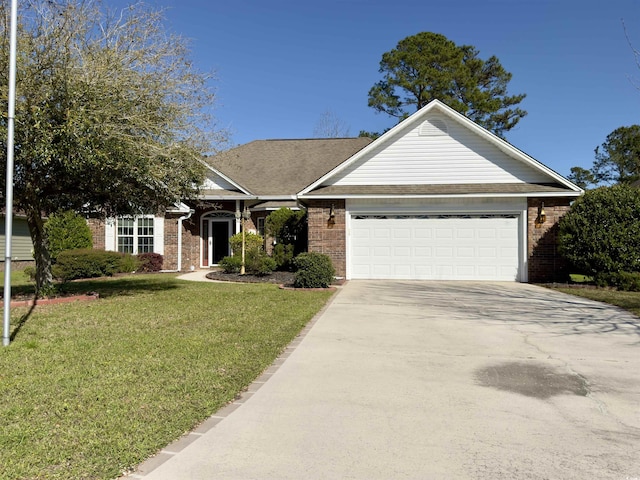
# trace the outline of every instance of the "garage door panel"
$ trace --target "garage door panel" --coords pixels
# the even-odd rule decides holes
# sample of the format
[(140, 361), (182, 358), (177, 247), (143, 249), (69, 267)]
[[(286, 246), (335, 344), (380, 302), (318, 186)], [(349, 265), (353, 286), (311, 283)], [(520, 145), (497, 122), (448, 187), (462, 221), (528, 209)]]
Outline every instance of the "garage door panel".
[(406, 258), (411, 257), (411, 248), (409, 247), (397, 247), (393, 249), (394, 258), (395, 257), (404, 257)]
[(397, 218), (352, 217), (351, 237), (350, 278), (472, 280), (517, 280), (519, 269), (519, 244), (518, 217), (514, 215), (506, 216), (487, 215), (480, 217), (466, 216), (412, 217), (405, 216)]
[(436, 257), (438, 257), (438, 260), (447, 262), (454, 257), (453, 256), (453, 248), (449, 247), (437, 247), (436, 250)]
[(419, 247), (414, 247), (414, 256), (418, 259), (422, 258), (424, 259), (428, 259), (432, 257), (432, 249), (429, 247), (425, 247), (417, 246)]
[(373, 233), (372, 237), (377, 239), (381, 239), (385, 238), (390, 239), (391, 237), (391, 231), (387, 228), (378, 228), (374, 229), (372, 233)]
[(400, 229), (396, 229), (392, 230), (392, 237), (397, 240), (406, 239), (411, 239), (412, 237), (411, 230), (407, 228), (398, 228)]
[(433, 232), (431, 228), (424, 228), (416, 227), (414, 230), (414, 238), (419, 239), (431, 239), (433, 235)]
[(478, 247), (477, 250), (477, 256), (479, 260), (484, 259), (489, 259), (493, 260), (497, 258), (498, 258), (498, 250), (494, 247)]
[(456, 238), (465, 239), (470, 239), (474, 238), (475, 234), (475, 232), (473, 229), (461, 228), (457, 230), (456, 231)]

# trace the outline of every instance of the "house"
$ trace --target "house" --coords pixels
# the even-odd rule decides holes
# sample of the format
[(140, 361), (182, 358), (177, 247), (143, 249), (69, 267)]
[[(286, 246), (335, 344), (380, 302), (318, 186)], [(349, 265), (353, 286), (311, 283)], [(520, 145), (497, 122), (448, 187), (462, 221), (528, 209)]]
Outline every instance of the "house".
[(91, 222), (95, 247), (132, 252), (153, 251), (164, 254), (166, 269), (181, 270), (210, 267), (230, 253), (228, 239), (242, 227), (237, 213), (247, 207), (252, 215), (245, 228), (262, 233), (267, 214), (283, 206), (308, 210), (308, 250), (329, 254), (339, 276), (349, 279), (407, 279), (529, 281), (534, 282), (551, 280), (563, 273), (564, 266), (556, 250), (557, 222), (583, 191), (565, 178), (436, 99), (379, 138), (275, 140), (254, 141), (208, 159), (208, 175), (197, 203), (181, 204), (161, 215)]
[[(28, 266), (33, 266), (35, 262), (33, 255), (33, 246), (27, 221), (26, 216), (19, 212), (15, 212), (12, 221), (11, 263), (12, 269), (22, 269)], [(5, 228), (5, 212), (0, 213), (0, 249), (3, 264), (5, 260), (6, 237)]]

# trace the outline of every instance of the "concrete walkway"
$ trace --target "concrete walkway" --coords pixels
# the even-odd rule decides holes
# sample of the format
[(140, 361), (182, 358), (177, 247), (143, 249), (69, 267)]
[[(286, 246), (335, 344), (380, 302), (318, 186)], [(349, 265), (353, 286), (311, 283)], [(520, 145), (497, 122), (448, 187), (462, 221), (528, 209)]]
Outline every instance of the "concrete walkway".
[(640, 319), (618, 309), (524, 284), (504, 283), (348, 281), (295, 347), (251, 387), (249, 395), (210, 418), (202, 427), (141, 466), (131, 477), (147, 480), (299, 479), (640, 479)]
[(195, 281), (211, 281), (206, 278), (206, 274), (210, 273), (212, 271), (209, 269), (198, 269), (178, 276), (178, 278), (182, 280)]

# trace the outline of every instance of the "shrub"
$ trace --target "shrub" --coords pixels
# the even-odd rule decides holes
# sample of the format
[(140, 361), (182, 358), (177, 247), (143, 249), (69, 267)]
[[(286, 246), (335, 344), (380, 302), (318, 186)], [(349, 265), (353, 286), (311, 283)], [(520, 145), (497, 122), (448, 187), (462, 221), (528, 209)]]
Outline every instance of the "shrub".
[(571, 209), (559, 222), (559, 245), (560, 251), (576, 272), (595, 277), (618, 272), (640, 272), (640, 190), (626, 185), (617, 185), (612, 187), (603, 187), (586, 192), (583, 196), (575, 201)]
[(119, 273), (122, 262), (123, 254), (116, 252), (87, 249), (80, 249), (76, 250), (66, 250), (61, 252), (58, 256), (58, 260), (52, 269), (54, 276), (64, 281), (83, 278), (90, 278), (104, 276), (111, 276), (115, 273)]
[(93, 246), (91, 232), (86, 220), (81, 216), (72, 211), (60, 211), (51, 215), (44, 225), (44, 230), (48, 240), (49, 252), (53, 263), (55, 263), (60, 252), (67, 250), (90, 248)]
[(275, 262), (277, 270), (293, 270), (294, 244), (276, 244), (273, 250), (272, 257)]
[(622, 272), (618, 272), (605, 274), (599, 274), (595, 279), (596, 285), (602, 287), (614, 287), (622, 291), (629, 291), (636, 292), (640, 291), (640, 272)]
[(139, 264), (138, 271), (143, 272), (158, 272), (162, 270), (163, 262), (163, 255), (156, 253), (149, 252), (147, 253), (138, 254), (137, 257)]
[(250, 273), (258, 275), (266, 275), (272, 273), (276, 267), (276, 262), (261, 249), (253, 249), (245, 253), (245, 267), (246, 273)]
[(294, 255), (302, 252), (306, 250), (307, 242), (307, 218), (306, 211), (300, 210), (295, 211), (285, 207), (272, 212), (265, 220), (265, 229), (267, 234), (275, 238), (276, 244), (293, 245), (294, 251)]
[[(245, 233), (245, 272), (258, 275), (265, 275), (271, 273), (276, 267), (276, 262), (263, 251), (263, 237), (257, 234), (251, 233)], [(231, 237), (230, 242), (233, 253), (233, 257), (225, 257), (219, 264), (226, 273), (239, 273), (242, 262), (242, 233), (237, 233)]]
[[(276, 267), (275, 261), (264, 252), (263, 250), (255, 248), (245, 253), (245, 273), (259, 275), (266, 275), (272, 273)], [(218, 263), (225, 273), (239, 273), (241, 269), (242, 261), (241, 255), (237, 255), (233, 256), (225, 257)]]
[(140, 262), (137, 256), (132, 255), (128, 253), (122, 254), (119, 270), (117, 271), (124, 273), (129, 273), (134, 272), (138, 270), (140, 266)]
[(223, 258), (219, 261), (219, 265), (225, 273), (239, 273), (241, 268), (242, 261), (240, 256), (228, 256)]
[(36, 273), (36, 268), (33, 266), (26, 266), (23, 272), (25, 276), (29, 279), (29, 281), (33, 282), (35, 281)]
[(326, 255), (309, 251), (308, 253), (302, 253), (293, 260), (296, 270), (294, 286), (298, 288), (327, 288), (333, 280), (335, 274), (335, 270), (330, 258)]
[[(245, 252), (254, 249), (262, 249), (264, 241), (262, 236), (249, 232), (245, 232)], [(230, 238), (229, 241), (234, 256), (241, 255), (242, 245), (242, 233), (237, 233)]]

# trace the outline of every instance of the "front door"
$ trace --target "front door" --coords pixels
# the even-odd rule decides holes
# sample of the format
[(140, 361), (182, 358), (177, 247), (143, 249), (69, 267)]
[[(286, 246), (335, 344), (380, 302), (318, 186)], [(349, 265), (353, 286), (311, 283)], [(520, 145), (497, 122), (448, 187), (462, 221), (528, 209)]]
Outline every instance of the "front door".
[(204, 219), (202, 226), (203, 228), (203, 240), (202, 263), (204, 267), (218, 264), (222, 258), (230, 255), (230, 248), (229, 239), (232, 234), (232, 227), (233, 223), (231, 219), (223, 218)]

